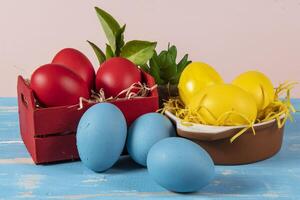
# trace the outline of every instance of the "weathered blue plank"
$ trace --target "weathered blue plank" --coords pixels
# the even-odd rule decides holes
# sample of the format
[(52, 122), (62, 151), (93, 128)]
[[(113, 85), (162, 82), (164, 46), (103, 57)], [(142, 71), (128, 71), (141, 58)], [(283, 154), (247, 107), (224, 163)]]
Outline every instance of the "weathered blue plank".
[(17, 99), (15, 98), (0, 98), (0, 142), (10, 140), (14, 141), (16, 140), (20, 140), (19, 128), (18, 121), (18, 116)]
[(17, 106), (17, 98), (13, 97), (1, 97), (0, 100), (0, 106), (2, 107), (6, 106), (8, 107), (12, 107)]
[[(20, 138), (17, 119), (17, 115), (16, 100), (12, 98), (0, 98), (0, 199), (18, 199), (22, 198), (31, 199), (119, 199), (221, 199), (300, 199), (300, 142), (300, 115), (295, 113), (295, 122), (287, 124), (285, 132), (284, 141), (281, 151), (275, 156), (267, 160), (252, 164), (237, 166), (216, 166), (216, 177), (210, 184), (199, 192), (185, 195), (169, 192), (162, 188), (154, 182), (148, 174), (146, 169), (142, 168), (136, 164), (128, 157), (124, 157), (111, 169), (104, 173), (98, 174), (91, 171), (84, 167), (81, 162), (64, 163), (60, 164), (43, 166), (37, 166), (33, 164)], [(293, 100), (298, 109), (300, 106), (300, 100)]]

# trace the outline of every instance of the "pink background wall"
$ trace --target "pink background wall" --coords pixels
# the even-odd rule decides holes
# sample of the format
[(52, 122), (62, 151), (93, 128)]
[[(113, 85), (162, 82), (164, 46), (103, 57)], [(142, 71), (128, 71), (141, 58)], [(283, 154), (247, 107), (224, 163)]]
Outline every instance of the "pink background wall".
[[(145, 39), (159, 42), (158, 49), (165, 48), (168, 42), (176, 44), (181, 55), (187, 51), (192, 59), (207, 62), (213, 66), (221, 73), (225, 80), (229, 81), (238, 74), (246, 70), (257, 69), (267, 74), (272, 80), (275, 85), (286, 80), (300, 81), (300, 0), (230, 0), (226, 1), (208, 0), (186, 0), (182, 1), (160, 0), (143, 1), (139, 0), (113, 0), (97, 1), (87, 0), (83, 1), (77, 0), (53, 0), (49, 1), (31, 0), (22, 1), (18, 0), (12, 0), (0, 2), (0, 96), (16, 96), (16, 78), (19, 73), (29, 78), (35, 68), (50, 61), (55, 53), (65, 47), (74, 47), (84, 52), (98, 68), (96, 59), (92, 51), (85, 41), (87, 39), (97, 42), (100, 46), (104, 46), (105, 42), (104, 36), (97, 19), (93, 7), (98, 6), (110, 12), (121, 22), (127, 24), (126, 39)], [(300, 97), (300, 85), (293, 91), (293, 96)]]

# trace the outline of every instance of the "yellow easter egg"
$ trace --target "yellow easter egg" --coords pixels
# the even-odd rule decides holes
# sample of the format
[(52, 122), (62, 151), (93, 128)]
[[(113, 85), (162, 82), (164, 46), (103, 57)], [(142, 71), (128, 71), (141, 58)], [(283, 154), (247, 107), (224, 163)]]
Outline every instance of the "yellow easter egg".
[(187, 108), (194, 112), (197, 112), (206, 124), (211, 125), (221, 125), (225, 126), (244, 125), (248, 125), (254, 122), (257, 116), (257, 110), (256, 103), (252, 95), (240, 88), (231, 84), (218, 84), (205, 88), (196, 95), (190, 102)]
[(253, 96), (255, 100), (257, 105), (258, 111), (260, 111), (266, 108), (270, 103), (274, 101), (274, 99), (275, 91), (272, 83), (268, 77), (262, 73), (258, 71), (249, 71), (241, 74), (232, 81), (232, 85), (233, 84), (243, 89), (249, 93)]
[(184, 103), (186, 105), (188, 105), (191, 99), (204, 88), (211, 85), (223, 83), (223, 80), (219, 74), (209, 65), (205, 63), (199, 62), (192, 62), (185, 68), (180, 77), (179, 83), (178, 86), (179, 91), (179, 95), (181, 99)]

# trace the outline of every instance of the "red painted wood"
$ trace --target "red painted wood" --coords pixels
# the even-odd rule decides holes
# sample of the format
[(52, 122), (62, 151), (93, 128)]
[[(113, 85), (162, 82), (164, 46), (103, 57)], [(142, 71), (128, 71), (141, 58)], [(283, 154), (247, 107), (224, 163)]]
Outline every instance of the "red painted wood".
[(76, 137), (75, 133), (72, 134), (60, 136), (54, 136), (43, 138), (35, 138), (35, 142), (37, 147), (38, 147), (37, 151), (37, 159), (38, 163), (46, 163), (56, 161), (73, 160), (77, 160), (79, 157), (76, 145)]
[[(76, 138), (75, 136), (78, 122), (83, 114), (92, 104), (85, 104), (84, 109), (77, 111), (78, 105), (43, 108), (37, 108), (35, 105), (35, 100), (33, 91), (23, 78), (24, 77), (19, 76), (17, 89), (18, 93), (18, 102), (20, 129), (22, 138), (33, 160), (36, 164), (53, 162), (74, 159), (78, 159), (78, 154), (76, 146)], [(126, 119), (128, 126), (138, 117), (143, 114), (151, 112), (155, 112), (158, 108), (158, 95), (157, 88), (150, 92), (149, 97), (138, 98), (127, 100), (122, 100), (111, 102), (117, 106), (123, 113)], [(143, 73), (143, 80), (150, 87), (155, 85), (154, 79), (146, 73)]]

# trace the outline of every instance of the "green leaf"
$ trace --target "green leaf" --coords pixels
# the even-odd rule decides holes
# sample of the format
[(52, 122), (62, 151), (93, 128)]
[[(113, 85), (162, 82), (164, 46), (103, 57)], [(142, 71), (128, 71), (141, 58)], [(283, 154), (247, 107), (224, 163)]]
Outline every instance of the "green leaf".
[(110, 45), (106, 44), (106, 59), (108, 59), (112, 57), (116, 57), (115, 56)]
[(152, 60), (156, 62), (157, 65), (158, 63), (158, 56), (156, 50), (155, 49), (151, 59), (150, 60), (150, 64), (149, 62), (151, 68), (151, 62)]
[(177, 66), (177, 70), (180, 74), (184, 69), (191, 61), (188, 61), (188, 54), (185, 54), (185, 55), (180, 61)]
[(137, 40), (133, 40), (126, 43), (121, 50), (121, 56), (130, 60), (137, 65), (142, 65), (146, 63), (152, 56), (157, 43), (155, 42), (141, 41)]
[(97, 7), (95, 7), (96, 12), (101, 24), (105, 34), (107, 38), (113, 52), (115, 52), (116, 48), (116, 37), (117, 33), (120, 29), (120, 26), (118, 22), (108, 13), (101, 9)]
[(160, 70), (159, 66), (157, 62), (158, 60), (158, 56), (156, 51), (154, 49), (154, 52), (152, 58), (151, 58), (149, 63), (150, 67), (149, 68), (149, 72), (154, 78), (156, 83), (160, 85), (165, 83), (164, 82), (161, 78), (160, 75)]
[(162, 51), (159, 56), (158, 59), (158, 63), (161, 69), (164, 70), (169, 69), (167, 68), (174, 67), (175, 65), (175, 70), (176, 72), (176, 61), (175, 63), (176, 58), (175, 57), (175, 61), (168, 51)]
[(151, 65), (150, 63), (151, 67), (150, 68), (150, 73), (154, 78), (156, 83), (160, 85), (163, 84), (164, 84), (164, 82), (161, 78), (160, 75), (160, 71), (159, 67), (155, 61), (156, 60), (151, 59), (150, 61)]
[(100, 64), (101, 64), (106, 60), (106, 56), (105, 55), (99, 47), (92, 42), (88, 40), (87, 41), (93, 49), (95, 53)]
[(175, 77), (169, 82), (173, 84), (178, 84), (179, 82), (180, 77), (182, 72), (188, 64), (189, 64), (193, 61), (188, 61), (188, 54), (186, 54), (181, 60), (178, 64), (177, 67), (177, 73)]
[(144, 71), (148, 73), (150, 73), (150, 69), (148, 65), (146, 64), (138, 66)]
[(169, 80), (175, 77), (177, 73), (176, 63), (174, 63), (169, 65), (163, 69), (160, 70), (160, 74), (161, 78), (166, 79), (164, 80)]
[(163, 51), (162, 50), (158, 56), (160, 58), (164, 55), (168, 53), (166, 52), (168, 51), (164, 50)]
[(176, 85), (178, 84), (177, 78), (174, 77), (174, 78), (169, 81), (169, 83), (173, 85), (173, 84)]
[(174, 61), (172, 57), (168, 52), (166, 59), (166, 65), (167, 67), (174, 66), (175, 66), (175, 70), (177, 71), (177, 67), (175, 59)]
[(177, 49), (176, 46), (172, 45), (174, 46), (171, 46), (168, 50), (168, 54), (171, 58), (173, 62), (176, 62), (177, 53)]
[(170, 46), (170, 44), (168, 44), (168, 48), (169, 49), (161, 51), (158, 56), (156, 51), (155, 51), (149, 63), (150, 67), (150, 71), (151, 75), (155, 77), (157, 83), (162, 84), (168, 84), (166, 83), (174, 84), (178, 84), (178, 83), (181, 73), (184, 69), (191, 61), (188, 61), (188, 55), (186, 54), (177, 65), (176, 59), (177, 57), (177, 50), (176, 46)]
[(158, 56), (158, 61), (157, 65), (158, 64), (160, 68), (166, 68), (167, 66), (167, 53), (168, 55), (167, 50), (166, 52), (165, 50), (161, 52)]
[(151, 66), (156, 65), (154, 67), (160, 68), (158, 66), (158, 57), (156, 52), (155, 49), (152, 57), (149, 62), (150, 67), (153, 67)]
[(170, 81), (171, 84), (178, 84), (179, 82), (179, 78), (180, 80), (181, 73), (178, 73), (177, 71), (177, 73)]
[(124, 33), (126, 26), (126, 25), (125, 23), (122, 27), (122, 28), (119, 29), (116, 35), (116, 48), (115, 55), (118, 56), (120, 55), (121, 48), (124, 46)]

